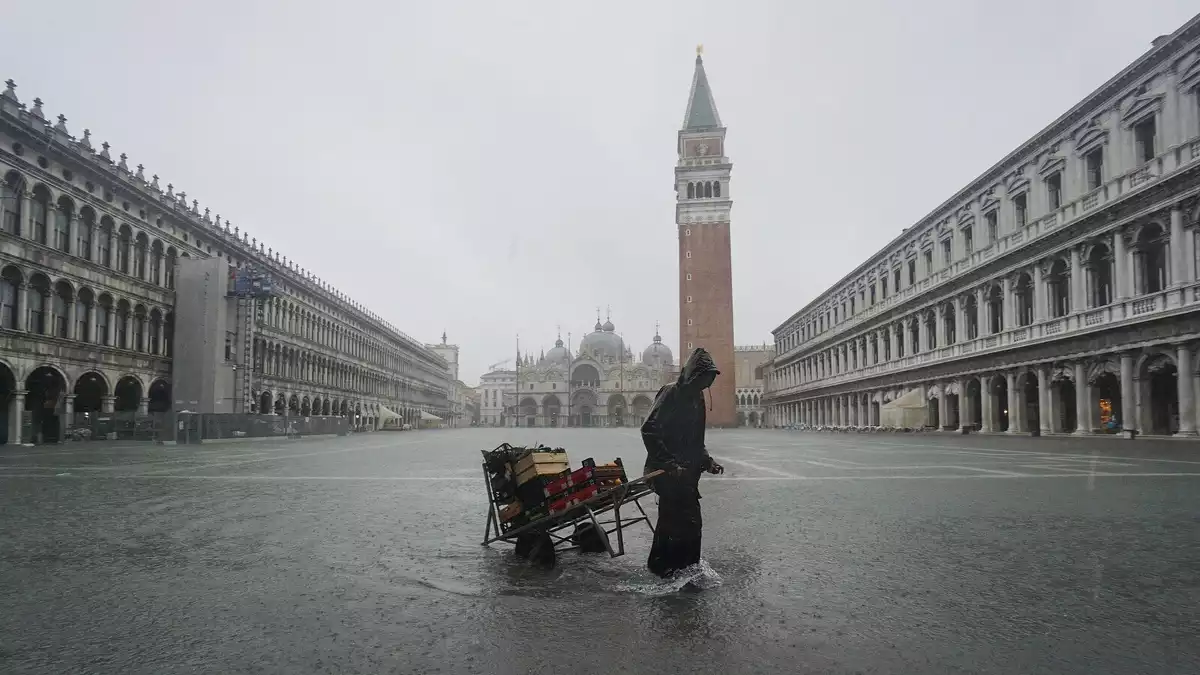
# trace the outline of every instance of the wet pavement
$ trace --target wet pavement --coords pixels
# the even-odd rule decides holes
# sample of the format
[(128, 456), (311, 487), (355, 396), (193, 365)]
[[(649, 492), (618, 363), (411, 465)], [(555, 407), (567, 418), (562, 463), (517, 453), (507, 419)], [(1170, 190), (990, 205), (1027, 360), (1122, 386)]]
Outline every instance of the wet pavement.
[(639, 468), (645, 456), (634, 430), (471, 430), (368, 434), (347, 438), (194, 446), (0, 448), (0, 673), (606, 673), (874, 673), (1167, 674), (1200, 672), (1200, 442), (921, 435), (836, 435), (775, 431), (712, 431), (708, 445), (728, 473), (702, 480), (706, 560), (722, 582), (703, 591), (680, 591), (643, 571), (650, 535), (644, 528), (629, 533), (625, 558), (565, 554), (552, 572), (526, 567), (506, 546), (480, 547), (486, 512), (478, 450), (505, 440), (563, 445), (576, 467), (585, 456)]

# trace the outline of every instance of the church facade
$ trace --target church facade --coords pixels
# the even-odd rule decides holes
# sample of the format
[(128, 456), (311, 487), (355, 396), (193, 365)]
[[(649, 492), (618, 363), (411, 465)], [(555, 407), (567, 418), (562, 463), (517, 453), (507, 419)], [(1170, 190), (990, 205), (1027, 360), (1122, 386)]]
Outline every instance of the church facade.
[(515, 408), (508, 419), (509, 426), (536, 427), (638, 427), (644, 421), (660, 388), (679, 376), (671, 351), (656, 332), (652, 343), (636, 356), (627, 346), (611, 321), (597, 322), (592, 332), (585, 335), (575, 353), (558, 337), (553, 348), (537, 357), (525, 356), (518, 358)]

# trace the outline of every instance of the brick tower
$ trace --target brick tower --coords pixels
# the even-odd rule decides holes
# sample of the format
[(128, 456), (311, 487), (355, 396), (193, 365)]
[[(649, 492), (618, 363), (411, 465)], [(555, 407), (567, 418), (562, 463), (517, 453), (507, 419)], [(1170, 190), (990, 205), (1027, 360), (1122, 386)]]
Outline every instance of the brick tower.
[(721, 374), (711, 388), (712, 408), (707, 414), (708, 426), (731, 427), (736, 426), (733, 313), (730, 225), (730, 176), (732, 167), (724, 148), (726, 129), (722, 126), (702, 62), (701, 49), (697, 48), (694, 74), (682, 129), (678, 133), (676, 181), (679, 252), (680, 362), (684, 364), (694, 347), (703, 347), (711, 353)]

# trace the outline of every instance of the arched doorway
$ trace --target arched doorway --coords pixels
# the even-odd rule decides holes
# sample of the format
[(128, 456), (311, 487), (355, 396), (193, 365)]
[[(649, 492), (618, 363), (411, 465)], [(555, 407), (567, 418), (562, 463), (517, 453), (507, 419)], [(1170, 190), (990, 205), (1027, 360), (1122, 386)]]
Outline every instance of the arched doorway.
[(561, 413), (561, 406), (557, 396), (552, 395), (548, 395), (544, 397), (542, 404), (546, 425), (552, 427), (556, 427), (560, 425), (559, 417)]
[(520, 402), (520, 410), (521, 412), (519, 420), (521, 425), (529, 427), (537, 427), (537, 411), (538, 407), (535, 399), (527, 397)]
[(595, 421), (592, 417), (596, 414), (597, 402), (595, 394), (590, 390), (582, 390), (575, 393), (572, 403), (573, 426), (588, 427), (594, 426)]
[(1090, 408), (1095, 418), (1095, 428), (1104, 433), (1113, 433), (1122, 428), (1127, 421), (1123, 419), (1122, 396), (1117, 366), (1110, 362), (1102, 364), (1091, 376), (1091, 395)]
[(964, 402), (965, 416), (964, 423), (976, 429), (981, 427), (983, 411), (982, 406), (981, 381), (977, 378), (972, 378), (966, 382), (966, 390)]
[(1073, 380), (1073, 376), (1067, 368), (1057, 368), (1052, 375), (1051, 390), (1055, 402), (1053, 419), (1051, 421), (1051, 430), (1057, 433), (1073, 433), (1077, 428), (1078, 424), (1076, 406), (1076, 386)]
[(292, 394), (288, 400), (288, 414), (292, 416), (299, 416), (301, 409), (299, 397), (295, 394)]
[(1141, 430), (1144, 434), (1161, 435), (1169, 435), (1179, 432), (1178, 371), (1173, 359), (1164, 354), (1159, 354), (1149, 358), (1143, 363), (1141, 376), (1143, 408)]
[(609, 396), (607, 405), (608, 421), (608, 426), (618, 427), (624, 426), (627, 406), (624, 396), (620, 394), (614, 394)]
[(634, 417), (634, 422), (639, 425), (644, 422), (645, 418), (647, 417), (652, 406), (652, 402), (650, 398), (644, 395), (636, 395), (632, 402), (632, 409)]
[(739, 410), (736, 414), (736, 427), (742, 427), (746, 426), (747, 422), (747, 418), (745, 412)]
[(990, 384), (992, 395), (991, 413), (992, 417), (992, 430), (998, 432), (1005, 432), (1009, 431), (1010, 415), (1008, 400), (1008, 390), (1007, 377), (1000, 375), (992, 377)]
[(748, 416), (749, 426), (757, 428), (759, 425), (760, 420), (759, 415), (757, 411), (751, 411)]
[(103, 398), (109, 394), (107, 381), (98, 372), (88, 372), (79, 377), (76, 382), (73, 391), (75, 396), (74, 409), (76, 414), (85, 413), (100, 413), (103, 408)]
[(171, 392), (170, 383), (162, 379), (158, 379), (153, 382), (148, 391), (148, 411), (152, 413), (163, 413), (171, 410)]
[(118, 381), (114, 390), (115, 400), (114, 410), (118, 412), (137, 412), (142, 396), (142, 386), (139, 380), (132, 376), (125, 376)]
[(301, 400), (300, 407), (300, 416), (307, 417), (311, 415), (311, 402), (308, 396), (304, 396)]
[(284, 415), (286, 410), (286, 400), (285, 395), (281, 393), (278, 396), (274, 404), (274, 411), (276, 415)]
[(272, 395), (270, 391), (264, 391), (259, 395), (258, 410), (260, 414), (267, 414), (267, 412), (272, 410)]
[(1019, 431), (1031, 432), (1040, 430), (1040, 400), (1037, 374), (1031, 371), (1027, 371), (1018, 377), (1018, 390), (1021, 395), (1018, 402), (1022, 405), (1021, 410), (1023, 414), (1023, 428)]
[(940, 429), (940, 397), (935, 393), (931, 393), (927, 402), (927, 426), (936, 429)]
[[(0, 444), (7, 444), (9, 440), (10, 428), (13, 424), (20, 425), (20, 420), (10, 420), (11, 409), (13, 405), (16, 382), (13, 372), (4, 364), (0, 364)], [(0, 204), (0, 209), (7, 205)]]
[(36, 443), (56, 443), (60, 441), (63, 422), (62, 415), (62, 405), (67, 388), (64, 376), (57, 369), (47, 366), (42, 366), (30, 373), (26, 380), (25, 387), (27, 392), (24, 410), (30, 415), (32, 440)]

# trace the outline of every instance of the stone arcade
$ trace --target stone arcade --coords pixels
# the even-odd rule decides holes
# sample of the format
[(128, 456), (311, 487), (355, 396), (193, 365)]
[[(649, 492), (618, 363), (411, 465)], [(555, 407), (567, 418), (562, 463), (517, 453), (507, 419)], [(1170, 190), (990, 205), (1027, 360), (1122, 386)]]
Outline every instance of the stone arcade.
[(1200, 177), (1200, 17), (1196, 17), (1170, 36), (1160, 37), (1143, 56), (780, 325), (774, 332), (779, 355), (770, 366), (767, 400), (770, 424), (876, 425), (900, 409), (911, 411), (923, 426), (952, 431), (966, 425), (985, 432), (1090, 434), (1122, 427), (1147, 435), (1196, 435), (1197, 351), (1200, 341), (1200, 281), (1197, 271)]

